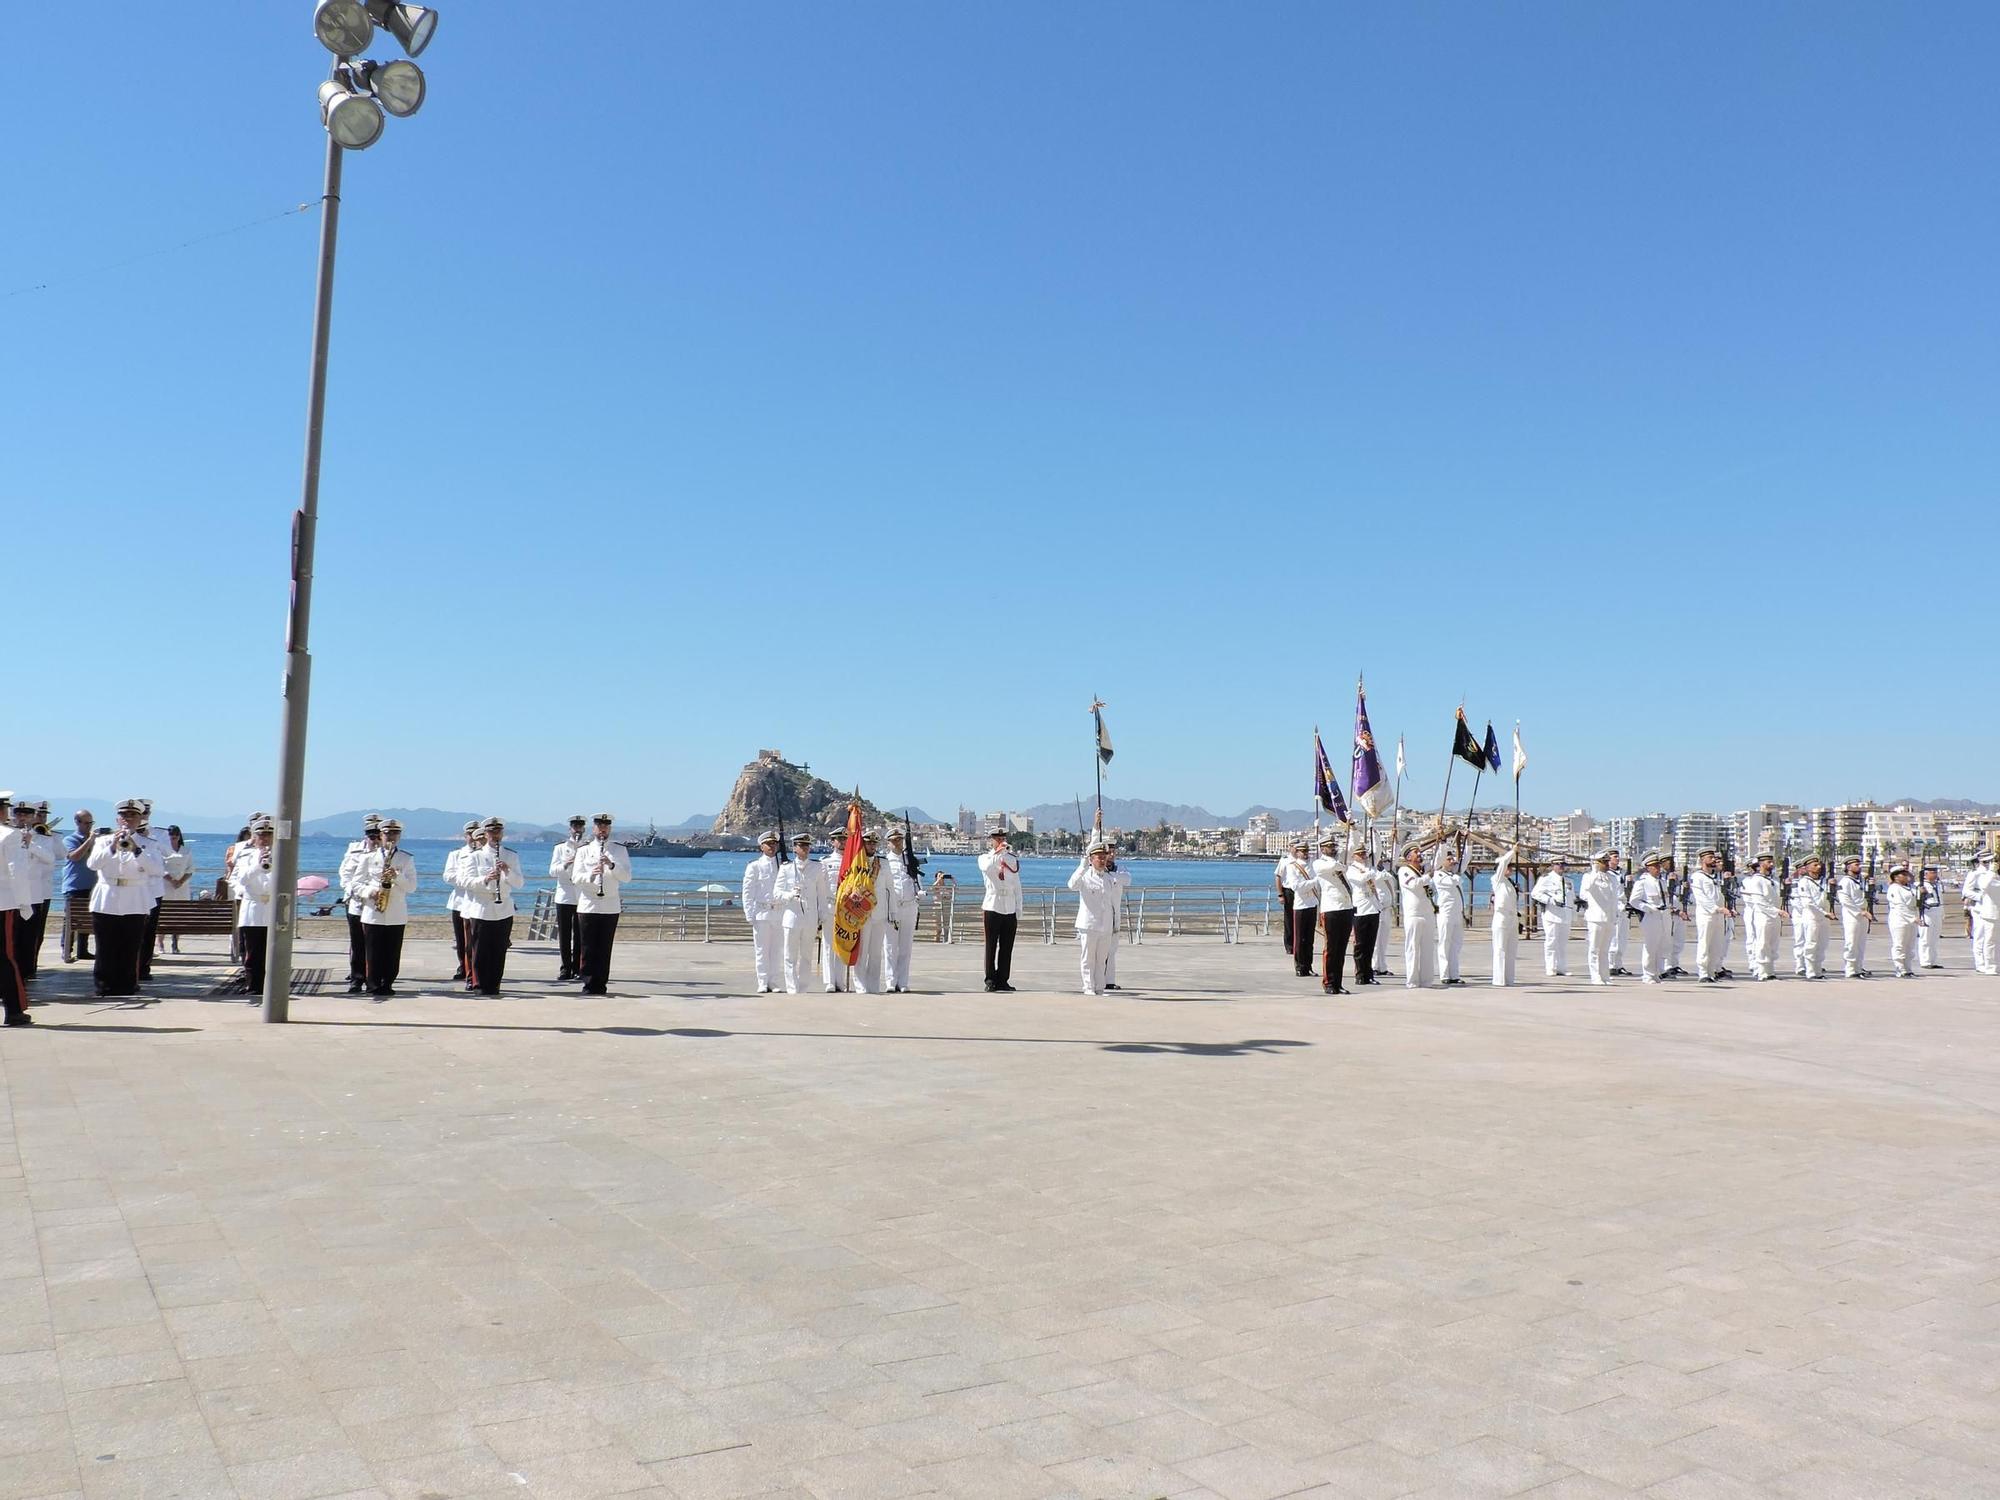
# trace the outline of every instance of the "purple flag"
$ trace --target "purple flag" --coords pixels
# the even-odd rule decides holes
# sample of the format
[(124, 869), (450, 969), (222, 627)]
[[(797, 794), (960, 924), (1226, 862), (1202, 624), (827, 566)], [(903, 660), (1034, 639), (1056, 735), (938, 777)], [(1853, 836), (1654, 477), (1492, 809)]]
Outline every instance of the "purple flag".
[(1364, 685), (1358, 678), (1352, 769), (1352, 783), (1355, 801), (1369, 817), (1379, 816), (1390, 807), (1394, 792), (1384, 776), (1376, 750), (1366, 706)]
[(1315, 729), (1315, 755), (1314, 794), (1320, 806), (1344, 825), (1351, 820), (1344, 798), (1336, 780), (1319, 733)]

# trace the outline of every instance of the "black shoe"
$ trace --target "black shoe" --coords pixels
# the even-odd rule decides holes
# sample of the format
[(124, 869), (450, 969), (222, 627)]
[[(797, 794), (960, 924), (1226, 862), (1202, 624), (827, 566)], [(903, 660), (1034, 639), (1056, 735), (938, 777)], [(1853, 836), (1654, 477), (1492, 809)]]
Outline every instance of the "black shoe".
[(25, 1010), (5, 1015), (4, 1026), (13, 1027), (31, 1026), (35, 1024), (31, 1016)]
[(1114, 982), (1107, 982), (1105, 989), (1109, 991), (1118, 990), (1123, 988)]
[(1000, 992), (1009, 993), (1016, 993), (1015, 987), (1008, 983), (1000, 983), (997, 987)]
[(983, 988), (985, 992), (992, 993), (999, 992), (1000, 986), (994, 981), (989, 980), (984, 982)]
[(466, 976), (465, 970), (460, 966), (453, 971), (450, 977), (451, 981), (461, 981), (465, 980)]
[(346, 993), (351, 994), (355, 994), (363, 992), (366, 987), (364, 981), (357, 979), (349, 981), (346, 988)]

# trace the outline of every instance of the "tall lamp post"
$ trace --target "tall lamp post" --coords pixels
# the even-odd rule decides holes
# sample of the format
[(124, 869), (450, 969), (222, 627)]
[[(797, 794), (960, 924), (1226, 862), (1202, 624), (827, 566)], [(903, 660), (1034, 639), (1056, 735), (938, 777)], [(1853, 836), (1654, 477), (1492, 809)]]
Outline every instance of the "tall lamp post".
[(385, 112), (400, 117), (413, 115), (424, 102), (425, 76), (412, 60), (355, 61), (382, 25), (412, 59), (428, 46), (438, 20), (435, 9), (387, 0), (318, 0), (314, 12), (314, 34), (334, 57), (331, 74), (317, 92), (327, 138), (302, 495), (292, 523), (291, 586), (283, 685), (284, 707), (274, 857), (275, 912), (270, 931), (262, 1012), (265, 1022), (288, 1021), (297, 915), (297, 886), (310, 679), (309, 626), (328, 347), (343, 159), (345, 151), (366, 149), (382, 135)]

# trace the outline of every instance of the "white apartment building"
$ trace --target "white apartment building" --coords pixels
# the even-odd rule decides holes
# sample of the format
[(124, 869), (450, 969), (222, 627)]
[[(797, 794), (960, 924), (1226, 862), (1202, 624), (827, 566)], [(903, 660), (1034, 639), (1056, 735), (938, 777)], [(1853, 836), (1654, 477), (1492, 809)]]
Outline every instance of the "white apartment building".
[(1936, 812), (1899, 806), (1887, 809), (1873, 809), (1865, 816), (1861, 844), (1864, 856), (1916, 850), (1925, 844), (1941, 844), (1945, 842), (1945, 819)]
[(1801, 810), (1793, 805), (1766, 802), (1753, 809), (1739, 810), (1731, 815), (1731, 846), (1740, 864), (1745, 864), (1759, 853), (1781, 854), (1785, 844), (1785, 828), (1802, 820)]
[(1675, 819), (1672, 846), (1676, 863), (1683, 868), (1691, 868), (1696, 854), (1704, 848), (1712, 848), (1723, 854), (1729, 854), (1731, 829), (1728, 820), (1714, 812), (1685, 812)]

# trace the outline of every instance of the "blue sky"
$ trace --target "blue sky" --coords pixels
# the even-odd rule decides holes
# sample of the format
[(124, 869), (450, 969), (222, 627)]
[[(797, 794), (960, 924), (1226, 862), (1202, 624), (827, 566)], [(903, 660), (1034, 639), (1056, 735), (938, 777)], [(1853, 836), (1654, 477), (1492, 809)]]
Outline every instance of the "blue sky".
[[(1015, 806), (1089, 788), (1089, 698), (1111, 704), (1115, 792), (1234, 808), (1306, 800), (1313, 723), (1344, 739), (1361, 668), (1382, 739), (1412, 738), (1411, 802), (1436, 797), (1455, 703), (1528, 741), (1528, 806), (1623, 811), (1881, 795), (1997, 796), (1990, 579), (2000, 528), (2000, 210), (1990, 189), (1999, 11), (1985, 4), (1601, 4), (596, 5), (582, 12), (492, 0), (444, 8), (423, 112), (347, 163), (322, 506), (308, 815), (372, 803), (472, 806), (549, 819), (585, 802), (664, 819), (718, 806), (740, 764), (768, 744), (885, 800)], [(27, 36), (14, 105), (43, 132), (8, 166), (9, 229), (0, 250), (0, 506), (33, 579), (13, 620), (47, 670), (6, 738), (0, 785), (150, 794), (220, 811), (272, 800), (288, 517), (297, 500), (316, 212), (98, 270), (317, 198), (323, 141), (312, 99), (325, 62), (301, 0), (214, 16), (163, 73), (156, 30), (110, 20), (87, 39)]]

